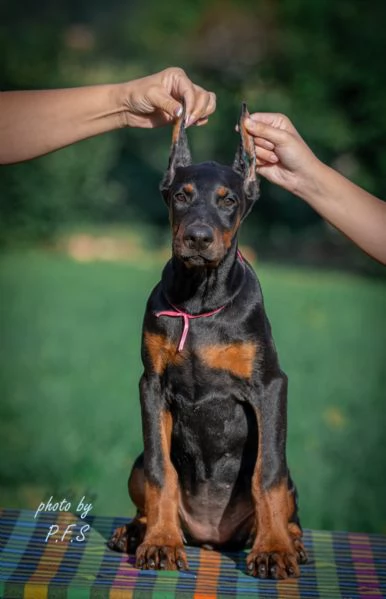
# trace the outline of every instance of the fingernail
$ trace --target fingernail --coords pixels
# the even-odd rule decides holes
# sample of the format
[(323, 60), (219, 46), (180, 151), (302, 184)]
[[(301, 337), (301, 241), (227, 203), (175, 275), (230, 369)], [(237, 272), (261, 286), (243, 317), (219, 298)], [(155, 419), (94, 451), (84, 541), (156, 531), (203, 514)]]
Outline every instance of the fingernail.
[(180, 117), (181, 116), (183, 111), (183, 107), (180, 105), (175, 111), (175, 115), (176, 117)]

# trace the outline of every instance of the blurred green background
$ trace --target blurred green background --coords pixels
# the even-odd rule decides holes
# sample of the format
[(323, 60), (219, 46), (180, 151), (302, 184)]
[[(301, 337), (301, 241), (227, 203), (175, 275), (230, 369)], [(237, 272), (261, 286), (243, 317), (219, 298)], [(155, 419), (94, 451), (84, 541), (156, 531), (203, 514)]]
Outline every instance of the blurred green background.
[[(0, 333), (0, 504), (34, 509), (47, 498), (93, 501), (95, 515), (131, 515), (125, 482), (133, 459), (142, 448), (138, 396), (140, 332), (145, 301), (169, 254), (167, 213), (157, 188), (169, 155), (170, 128), (155, 131), (123, 130), (84, 142), (26, 164), (2, 167), (0, 175)], [(182, 66), (195, 81), (217, 93), (218, 109), (207, 126), (189, 132), (195, 160), (214, 159), (230, 163), (238, 143), (234, 127), (243, 98), (252, 110), (286, 112), (319, 157), (380, 197), (386, 197), (384, 172), (386, 168), (386, 89), (384, 74), (386, 3), (342, 0), (335, 2), (298, 0), (136, 1), (44, 0), (37, 5), (23, 0), (0, 7), (0, 88), (4, 90), (58, 87), (129, 80), (173, 65)], [(385, 370), (385, 271), (355, 248), (300, 201), (278, 188), (263, 182), (262, 197), (243, 229), (244, 252), (253, 260), (261, 281), (282, 365), (289, 377), (289, 433), (288, 452), (292, 474), (299, 488), (302, 519), (305, 527), (386, 532)]]

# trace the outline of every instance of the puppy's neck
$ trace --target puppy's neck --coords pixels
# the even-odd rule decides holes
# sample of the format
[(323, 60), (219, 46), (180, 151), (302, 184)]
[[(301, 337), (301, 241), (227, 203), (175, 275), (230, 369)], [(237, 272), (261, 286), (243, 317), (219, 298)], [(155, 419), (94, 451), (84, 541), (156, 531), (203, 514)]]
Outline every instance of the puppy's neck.
[(174, 257), (166, 264), (162, 278), (162, 284), (163, 292), (168, 302), (191, 314), (198, 314), (208, 312), (219, 308), (230, 302), (239, 292), (243, 282), (245, 271), (245, 266), (239, 257), (237, 249), (237, 240), (235, 237), (230, 248), (221, 263), (216, 268), (202, 267), (188, 267), (180, 260)]

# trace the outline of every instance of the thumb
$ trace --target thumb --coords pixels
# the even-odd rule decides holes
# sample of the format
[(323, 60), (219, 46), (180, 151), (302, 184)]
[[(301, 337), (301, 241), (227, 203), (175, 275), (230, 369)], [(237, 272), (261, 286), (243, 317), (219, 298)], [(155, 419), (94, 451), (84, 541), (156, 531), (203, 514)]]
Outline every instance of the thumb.
[(182, 105), (169, 94), (163, 87), (157, 87), (153, 89), (151, 94), (149, 94), (149, 100), (152, 105), (154, 109), (159, 109), (163, 111), (169, 115), (173, 119), (181, 115), (183, 110)]
[(283, 145), (287, 143), (290, 135), (287, 131), (274, 127), (265, 123), (261, 121), (257, 121), (250, 118), (245, 118), (245, 126), (249, 134), (255, 137), (260, 137), (271, 142), (276, 145)]

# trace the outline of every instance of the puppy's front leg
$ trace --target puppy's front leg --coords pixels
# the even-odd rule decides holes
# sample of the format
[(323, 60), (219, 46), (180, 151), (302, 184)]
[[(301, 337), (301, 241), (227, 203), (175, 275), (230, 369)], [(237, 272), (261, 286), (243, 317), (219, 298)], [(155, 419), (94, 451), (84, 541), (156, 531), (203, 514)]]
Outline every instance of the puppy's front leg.
[(145, 513), (147, 520), (146, 533), (142, 544), (136, 550), (136, 567), (144, 569), (164, 569), (171, 570), (188, 568), (179, 522), (178, 511), (179, 490), (177, 474), (170, 457), (172, 426), (172, 415), (165, 407), (161, 391), (160, 378), (155, 374), (144, 374), (141, 380), (140, 386), (144, 448), (145, 502)]
[(269, 375), (269, 381), (265, 381), (263, 395), (255, 407), (258, 424), (258, 452), (256, 464), (252, 480), (252, 494), (255, 505), (255, 514), (256, 537), (250, 553), (247, 558), (247, 567), (248, 573), (261, 578), (271, 577), (279, 579), (300, 575), (295, 548), (288, 530), (289, 509), (288, 504), (288, 471), (286, 461), (286, 412), (287, 378), (279, 369), (276, 374)]

